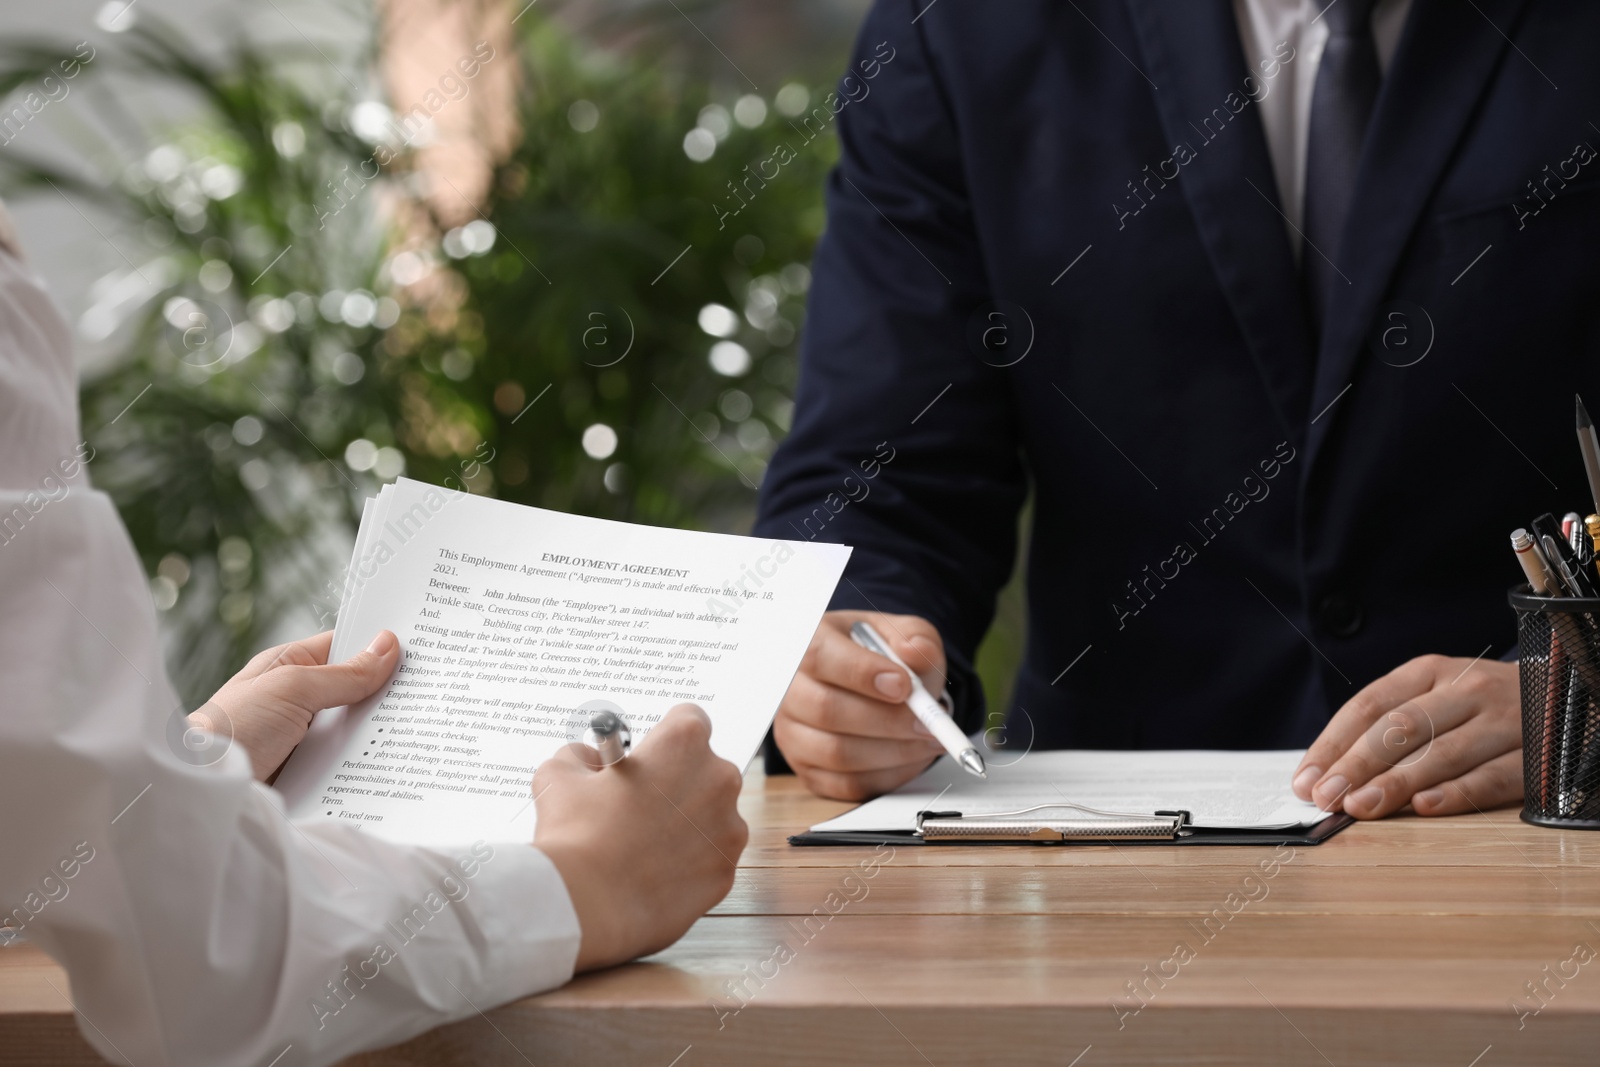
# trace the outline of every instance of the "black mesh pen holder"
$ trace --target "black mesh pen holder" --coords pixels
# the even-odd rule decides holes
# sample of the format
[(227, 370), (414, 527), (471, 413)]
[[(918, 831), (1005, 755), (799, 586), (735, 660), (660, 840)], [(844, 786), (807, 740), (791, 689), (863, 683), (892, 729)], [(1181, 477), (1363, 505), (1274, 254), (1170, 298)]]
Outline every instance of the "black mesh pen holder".
[(1521, 818), (1536, 825), (1577, 829), (1600, 829), (1600, 598), (1552, 598), (1532, 594), (1527, 584), (1514, 588), (1507, 597), (1518, 618), (1525, 802)]

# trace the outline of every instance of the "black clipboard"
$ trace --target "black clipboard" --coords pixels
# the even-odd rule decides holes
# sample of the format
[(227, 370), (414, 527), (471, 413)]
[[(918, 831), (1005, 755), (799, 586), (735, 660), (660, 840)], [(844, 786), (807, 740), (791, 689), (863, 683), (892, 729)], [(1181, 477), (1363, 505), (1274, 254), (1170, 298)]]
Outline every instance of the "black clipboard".
[[(1186, 811), (1164, 811), (1141, 816), (1095, 811), (1068, 804), (1039, 806), (1043, 808), (1076, 808), (1094, 813), (1090, 819), (1054, 820), (1038, 818), (1018, 819), (1040, 809), (1000, 814), (1011, 820), (1003, 824), (1006, 834), (982, 835), (997, 826), (995, 814), (964, 818), (960, 812), (920, 812), (917, 829), (898, 831), (809, 831), (787, 837), (790, 846), (873, 846), (881, 844), (938, 847), (946, 845), (1018, 845), (1039, 846), (1088, 845), (1245, 845), (1250, 846), (1319, 845), (1357, 820), (1343, 812), (1333, 813), (1312, 826), (1300, 828), (1206, 828), (1193, 826)], [(941, 835), (940, 830), (954, 830), (965, 821), (975, 832), (951, 832)], [(1055, 833), (1046, 833), (1044, 823)]]

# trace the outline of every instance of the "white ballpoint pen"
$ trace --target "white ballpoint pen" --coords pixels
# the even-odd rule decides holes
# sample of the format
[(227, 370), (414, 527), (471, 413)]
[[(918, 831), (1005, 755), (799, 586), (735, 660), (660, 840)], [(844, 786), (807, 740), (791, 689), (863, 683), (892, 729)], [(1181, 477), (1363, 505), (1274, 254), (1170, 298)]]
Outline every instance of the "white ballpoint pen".
[(860, 646), (885, 657), (906, 672), (911, 682), (912, 692), (906, 703), (919, 720), (933, 735), (957, 763), (970, 773), (982, 778), (987, 778), (984, 761), (974, 745), (955, 723), (945, 709), (929, 692), (915, 673), (892, 650), (887, 643), (870, 624), (864, 621), (855, 621), (850, 628), (851, 638)]

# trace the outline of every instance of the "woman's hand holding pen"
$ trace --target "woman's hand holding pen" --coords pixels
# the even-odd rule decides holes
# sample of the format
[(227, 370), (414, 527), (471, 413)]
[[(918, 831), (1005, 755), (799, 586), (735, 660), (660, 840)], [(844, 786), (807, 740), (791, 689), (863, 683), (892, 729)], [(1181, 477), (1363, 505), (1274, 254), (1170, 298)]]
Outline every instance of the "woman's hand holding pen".
[(1413, 659), (1363, 689), (1340, 709), (1302, 760), (1292, 783), (1295, 794), (1328, 810), (1342, 810), (1360, 819), (1381, 818), (1409, 804), (1419, 815), (1450, 815), (1485, 810), (1520, 799), (1523, 794), (1519, 676), (1517, 664), (1430, 655)]
[(534, 844), (547, 855), (564, 879), (583, 935), (575, 967), (578, 972), (612, 965), (667, 948), (733, 886), (736, 862), (748, 839), (748, 828), (736, 809), (743, 776), (738, 768), (710, 751), (711, 722), (703, 710), (689, 703), (673, 707), (625, 759), (603, 768), (595, 751), (582, 744), (569, 745), (539, 766), (533, 780), (537, 817)]
[(935, 695), (944, 688), (945, 662), (942, 640), (933, 625), (921, 617), (856, 611), (830, 611), (824, 617), (778, 710), (773, 729), (776, 743), (794, 771), (814, 794), (840, 799), (861, 800), (890, 791), (921, 773), (945, 750), (904, 703), (911, 694), (910, 679), (884, 657), (855, 644), (848, 632), (854, 621), (867, 620)]

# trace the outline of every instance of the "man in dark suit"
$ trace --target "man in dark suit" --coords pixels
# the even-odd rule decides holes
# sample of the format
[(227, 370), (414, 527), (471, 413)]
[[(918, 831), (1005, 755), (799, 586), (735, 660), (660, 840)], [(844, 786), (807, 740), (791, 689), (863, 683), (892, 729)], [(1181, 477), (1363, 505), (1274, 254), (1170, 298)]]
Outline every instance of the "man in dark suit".
[(892, 0), (867, 16), (856, 62), (877, 61), (867, 95), (847, 77), (833, 103), (842, 155), (828, 186), (829, 225), (816, 255), (794, 426), (766, 474), (757, 533), (851, 543), (853, 561), (773, 727), (778, 750), (817, 793), (865, 798), (908, 781), (940, 752), (899, 703), (907, 684), (847, 639), (847, 622), (867, 612), (936, 691), (946, 681), (961, 725), (975, 731), (986, 721), (972, 660), (1013, 564), (1018, 515), (1032, 488), (1027, 647), (1004, 734), (1012, 746), (1096, 748), (1309, 748), (1295, 792), (1362, 817), (1465, 812), (1521, 797), (1517, 666), (1499, 661), (1516, 640), (1504, 590), (1519, 578), (1506, 535), (1540, 512), (1590, 507), (1569, 423), (1573, 390), (1600, 395), (1600, 248), (1599, 71), (1588, 52), (1600, 35), (1600, 6), (1554, 0), (1073, 0), (991, 4)]

